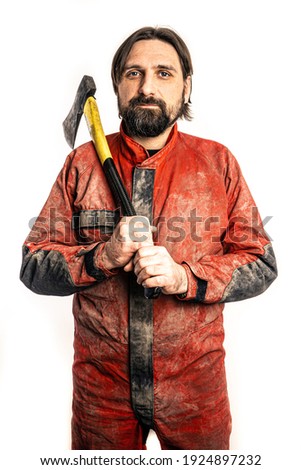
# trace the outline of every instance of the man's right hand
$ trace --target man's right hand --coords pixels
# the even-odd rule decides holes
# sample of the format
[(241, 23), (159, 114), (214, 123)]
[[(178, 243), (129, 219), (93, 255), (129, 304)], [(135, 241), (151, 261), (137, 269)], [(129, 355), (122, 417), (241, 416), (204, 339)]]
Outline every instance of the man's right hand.
[(105, 268), (109, 270), (116, 268), (124, 267), (127, 272), (133, 269), (133, 258), (138, 249), (145, 246), (153, 245), (152, 234), (151, 227), (148, 218), (141, 216), (134, 216), (130, 217), (123, 217), (119, 222), (101, 254), (101, 261)]

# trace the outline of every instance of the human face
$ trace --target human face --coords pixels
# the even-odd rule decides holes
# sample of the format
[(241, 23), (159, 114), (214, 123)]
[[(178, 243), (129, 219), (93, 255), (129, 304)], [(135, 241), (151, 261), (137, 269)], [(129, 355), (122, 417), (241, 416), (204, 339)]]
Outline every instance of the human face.
[(184, 81), (181, 65), (177, 52), (170, 44), (160, 40), (140, 40), (134, 44), (128, 56), (118, 88), (118, 99), (119, 113), (123, 117), (127, 131), (132, 137), (155, 137), (163, 133), (172, 126), (177, 119), (183, 114), (183, 105), (188, 102), (190, 93), (190, 76)]

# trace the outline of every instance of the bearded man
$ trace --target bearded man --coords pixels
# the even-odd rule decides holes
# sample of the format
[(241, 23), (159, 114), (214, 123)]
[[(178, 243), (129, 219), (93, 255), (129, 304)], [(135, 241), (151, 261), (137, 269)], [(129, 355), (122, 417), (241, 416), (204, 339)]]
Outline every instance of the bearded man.
[[(256, 206), (236, 160), (229, 150), (219, 143), (181, 133), (176, 125), (179, 118), (190, 119), (192, 66), (190, 54), (183, 40), (172, 29), (145, 27), (135, 32), (125, 40), (115, 54), (112, 65), (112, 79), (122, 120), (119, 132), (106, 137), (115, 163), (138, 214), (146, 218), (147, 224), (142, 238), (135, 218), (122, 216), (114, 201), (92, 142), (85, 143), (69, 155), (34, 226), (24, 244), (21, 280), (35, 293), (50, 295), (74, 295), (73, 310), (75, 323), (73, 385), (72, 449), (145, 449), (148, 432), (154, 428), (163, 449), (229, 449), (231, 421), (224, 363), (223, 309), (225, 303), (249, 298), (264, 292), (277, 276), (276, 263), (271, 243), (264, 231)], [(155, 300), (146, 299), (142, 293), (145, 288), (161, 287), (161, 295)]]

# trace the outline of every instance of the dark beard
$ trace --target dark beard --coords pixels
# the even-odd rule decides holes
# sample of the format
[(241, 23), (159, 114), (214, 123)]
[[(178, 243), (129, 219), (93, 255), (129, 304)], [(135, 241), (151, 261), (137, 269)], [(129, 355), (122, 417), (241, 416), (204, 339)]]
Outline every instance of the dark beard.
[[(171, 119), (167, 112), (166, 105), (162, 100), (158, 100), (154, 98), (146, 98), (143, 96), (138, 96), (130, 100), (128, 107), (121, 107), (119, 103), (119, 112), (121, 117), (123, 118), (127, 134), (131, 136), (142, 137), (156, 137), (163, 133), (167, 128), (173, 125), (183, 112), (184, 100), (175, 118)], [(159, 107), (155, 109), (148, 109), (136, 107), (140, 104), (155, 104)]]

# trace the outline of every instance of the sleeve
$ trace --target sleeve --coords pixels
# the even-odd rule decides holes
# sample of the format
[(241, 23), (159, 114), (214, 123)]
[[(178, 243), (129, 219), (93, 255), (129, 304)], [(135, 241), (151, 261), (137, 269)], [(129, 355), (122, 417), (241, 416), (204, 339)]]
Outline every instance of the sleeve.
[(64, 296), (83, 290), (97, 282), (103, 281), (116, 273), (105, 269), (100, 263), (98, 255), (105, 245), (97, 241), (88, 245), (80, 244), (72, 225), (72, 217), (74, 210), (73, 204), (79, 179), (78, 171), (72, 163), (75, 150), (67, 159), (53, 186), (49, 196), (40, 214), (25, 241), (23, 246), (22, 263), (20, 274), (20, 279), (29, 289), (38, 294)]
[(179, 297), (183, 300), (196, 302), (213, 303), (239, 301), (256, 296), (264, 292), (277, 277), (277, 266), (272, 244), (265, 230), (257, 208), (237, 162), (231, 153), (227, 151), (228, 156), (227, 169), (225, 173), (225, 186), (228, 204), (228, 226), (224, 228), (220, 240), (212, 238), (212, 243), (222, 243), (222, 254), (206, 254), (196, 262), (184, 261), (183, 265), (186, 270), (188, 281), (188, 290), (185, 296)]

